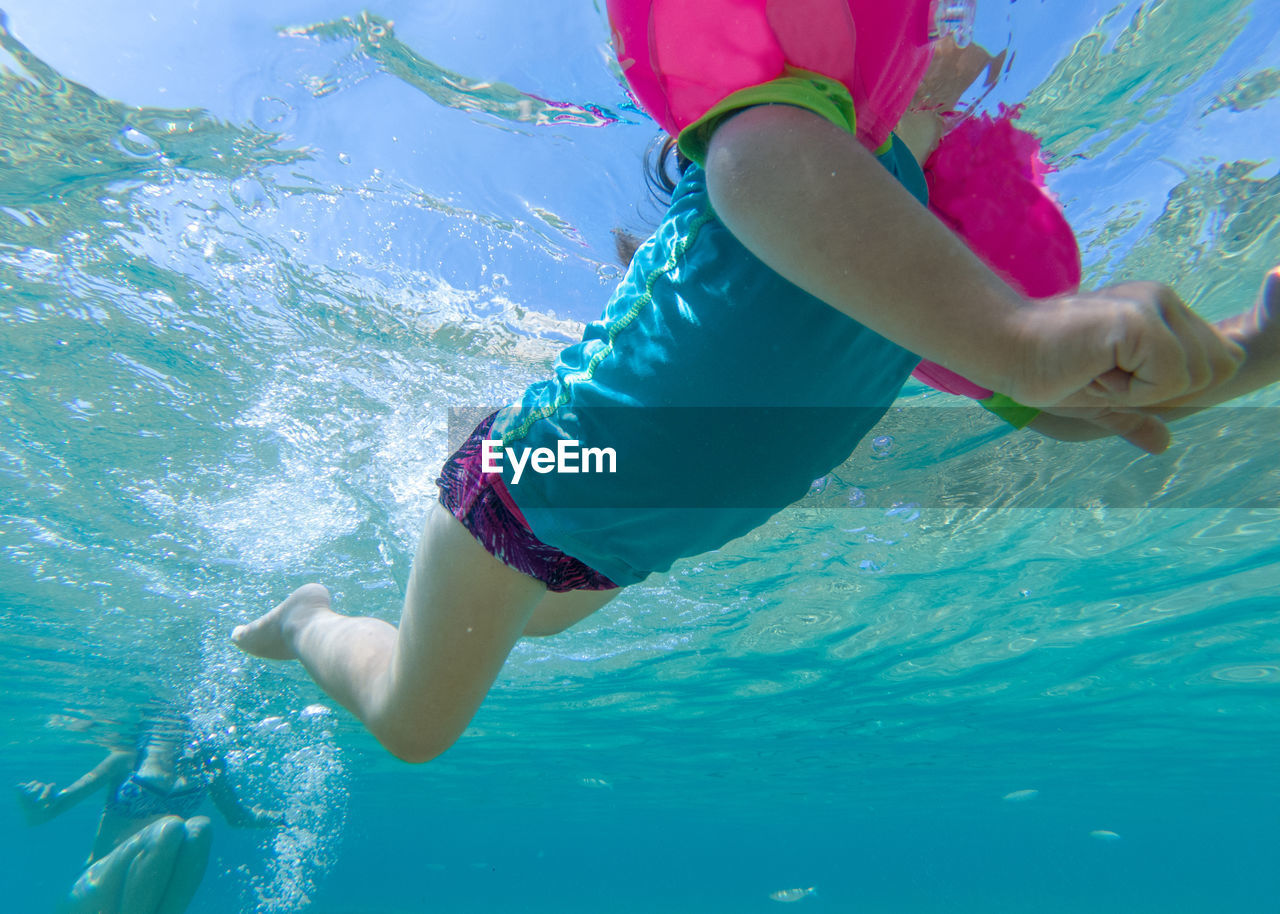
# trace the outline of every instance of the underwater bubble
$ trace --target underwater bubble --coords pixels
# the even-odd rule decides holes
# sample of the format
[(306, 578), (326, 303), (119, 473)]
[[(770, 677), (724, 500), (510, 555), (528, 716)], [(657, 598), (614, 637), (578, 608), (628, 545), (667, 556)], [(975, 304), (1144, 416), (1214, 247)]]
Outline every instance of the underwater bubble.
[(1010, 792), (1002, 797), (1003, 800), (1009, 802), (1024, 802), (1033, 799), (1038, 796), (1039, 792), (1037, 789), (1022, 789)]
[(907, 522), (913, 522), (919, 518), (921, 513), (919, 504), (907, 502), (908, 503), (896, 503), (886, 510), (885, 515), (889, 517), (898, 517)]
[(244, 177), (233, 182), (230, 189), (232, 198), (242, 211), (251, 212), (260, 209), (271, 200), (265, 187), (261, 182), (253, 178)]
[(88, 418), (92, 415), (89, 411), (93, 409), (95, 404), (91, 401), (87, 401), (80, 398), (77, 398), (64, 404), (67, 410), (73, 414), (81, 418)]
[(283, 99), (275, 96), (261, 96), (253, 105), (250, 119), (255, 126), (264, 131), (280, 133), (292, 127), (297, 120), (298, 114), (297, 110)]
[(288, 723), (283, 717), (275, 716), (270, 716), (258, 722), (255, 726), (255, 730), (266, 733), (277, 732), (288, 728)]
[(305, 720), (333, 715), (333, 710), (323, 704), (312, 704), (303, 708), (298, 715), (300, 719)]
[(350, 165), (352, 160), (350, 156), (344, 152), (338, 154), (337, 158), (340, 163), (346, 165)]
[(1089, 836), (1097, 840), (1107, 842), (1112, 842), (1120, 840), (1120, 835), (1113, 831), (1100, 829), (1089, 832)]
[(809, 887), (807, 888), (795, 888), (778, 890), (769, 894), (770, 899), (778, 902), (789, 903), (797, 902), (807, 897), (816, 893), (816, 887)]
[(133, 127), (125, 127), (117, 137), (114, 144), (117, 149), (129, 157), (140, 159), (148, 159), (157, 157), (161, 155), (161, 151), (157, 142), (147, 134)]
[(891, 455), (894, 449), (895, 441), (893, 436), (889, 435), (881, 435), (873, 439), (871, 443), (872, 459), (882, 459)]

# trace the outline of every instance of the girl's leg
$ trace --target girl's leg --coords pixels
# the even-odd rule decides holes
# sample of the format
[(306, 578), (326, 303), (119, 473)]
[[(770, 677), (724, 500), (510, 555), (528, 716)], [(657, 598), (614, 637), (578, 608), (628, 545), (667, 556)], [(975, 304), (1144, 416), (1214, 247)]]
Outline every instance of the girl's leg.
[(622, 589), (618, 588), (604, 591), (581, 590), (558, 593), (548, 592), (537, 605), (523, 632), (523, 636), (546, 636), (560, 633), (590, 615), (613, 599)]
[(485, 550), (449, 512), (436, 504), (430, 513), (415, 558), (398, 629), (378, 619), (338, 615), (330, 609), (328, 592), (318, 585), (306, 585), (259, 619), (232, 632), (233, 641), (249, 654), (274, 659), (299, 659), (322, 689), (361, 719), (385, 748), (406, 761), (425, 761), (448, 749), (468, 725), (546, 591), (541, 583), (507, 566)]
[(196, 816), (185, 821), (183, 839), (176, 855), (167, 888), (156, 910), (156, 914), (182, 914), (187, 908), (202, 880), (209, 859), (212, 836), (210, 820), (205, 816)]
[(175, 816), (166, 816), (148, 825), (88, 867), (72, 889), (63, 910), (69, 914), (154, 914), (166, 888), (185, 835), (183, 820)]

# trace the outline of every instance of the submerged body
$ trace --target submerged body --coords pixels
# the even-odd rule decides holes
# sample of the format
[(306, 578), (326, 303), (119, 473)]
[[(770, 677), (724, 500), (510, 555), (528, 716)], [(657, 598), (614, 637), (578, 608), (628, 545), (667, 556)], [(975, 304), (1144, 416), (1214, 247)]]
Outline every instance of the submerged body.
[(231, 825), (263, 827), (279, 823), (281, 818), (256, 808), (245, 808), (236, 800), (217, 758), (201, 753), (182, 753), (172, 739), (151, 738), (135, 751), (115, 750), (89, 772), (63, 790), (50, 783), (30, 782), (18, 786), (19, 799), (29, 824), (50, 820), (97, 790), (105, 789), (107, 796), (86, 867), (60, 908), (66, 914), (182, 914), (194, 896), (208, 863), (212, 837), (210, 818), (197, 813), (210, 796)]
[[(560, 632), (676, 557), (715, 547), (764, 519), (846, 455), (869, 424), (789, 421), (809, 408), (884, 410), (920, 356), (974, 385), (1044, 410), (1045, 431), (1067, 438), (1117, 434), (1157, 452), (1169, 443), (1161, 414), (1173, 407), (1198, 408), (1280, 379), (1280, 274), (1273, 274), (1253, 311), (1215, 327), (1198, 318), (1170, 289), (1153, 282), (1031, 299), (986, 264), (877, 160), (892, 126), (933, 145), (945, 125), (934, 110), (902, 118), (926, 76), (929, 2), (911, 2), (902, 16), (886, 18), (871, 0), (760, 1), (752, 25), (773, 30), (770, 42), (717, 44), (724, 53), (772, 53), (758, 85), (683, 93), (703, 73), (698, 40), (681, 40), (679, 64), (664, 56), (675, 48), (648, 26), (621, 34), (620, 61), (647, 106), (695, 160), (668, 213), (602, 317), (558, 363), (556, 377), (528, 390), (522, 402), (494, 418), (496, 433), (513, 446), (575, 440), (594, 447), (618, 447), (619, 473), (629, 448), (641, 457), (622, 487), (565, 475), (518, 491), (513, 476), (484, 470), (476, 440), (447, 464), (442, 479), (444, 509), (431, 511), (415, 557), (398, 629), (376, 618), (336, 614), (322, 585), (305, 585), (265, 615), (233, 631), (234, 642), (252, 655), (300, 662), (323, 689), (358, 716), (391, 752), (421, 762), (446, 750), (465, 729), (519, 637)], [(794, 72), (815, 60), (796, 50), (797, 27), (832, 38), (824, 53), (848, 43), (854, 23), (864, 45), (831, 73)], [(690, 470), (687, 457), (749, 442), (762, 469), (737, 462), (724, 480)], [(780, 419), (737, 427), (716, 410), (779, 410)], [(778, 96), (779, 81), (825, 82), (821, 97)], [(869, 18), (906, 41), (871, 48)], [(642, 74), (667, 65), (687, 68), (642, 91)], [(664, 10), (703, 15), (720, 7), (653, 1)], [(704, 37), (717, 40), (734, 31), (712, 15)], [(803, 438), (817, 428), (832, 439), (807, 452)], [(692, 100), (693, 122), (662, 107)], [(639, 10), (650, 3), (620, 0), (610, 10)], [(751, 319), (733, 320), (743, 300)]]

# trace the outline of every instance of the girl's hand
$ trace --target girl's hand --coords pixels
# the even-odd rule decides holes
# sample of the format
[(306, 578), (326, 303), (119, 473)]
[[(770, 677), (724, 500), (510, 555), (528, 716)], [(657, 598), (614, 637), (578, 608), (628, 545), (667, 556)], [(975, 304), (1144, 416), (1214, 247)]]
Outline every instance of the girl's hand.
[(1215, 326), (1220, 335), (1243, 348), (1247, 356), (1238, 371), (1232, 375), (1219, 378), (1199, 391), (1149, 405), (1140, 411), (1120, 410), (1106, 407), (1068, 411), (1056, 408), (1045, 410), (1029, 425), (1035, 431), (1058, 440), (1083, 441), (1116, 433), (1148, 452), (1159, 453), (1168, 445), (1168, 433), (1162, 421), (1222, 403), (1280, 381), (1280, 266), (1265, 277), (1260, 294), (1252, 309), (1218, 322)]
[(935, 44), (929, 67), (913, 99), (910, 111), (954, 112), (965, 92), (986, 72), (982, 89), (989, 90), (995, 86), (1003, 70), (1007, 50), (994, 57), (978, 44), (970, 44), (961, 49), (952, 36), (946, 36)]
[(1116, 435), (1148, 453), (1157, 454), (1167, 449), (1170, 441), (1170, 434), (1163, 420), (1152, 415), (1136, 411), (1123, 411), (1106, 409), (1061, 411), (1046, 408), (1030, 423), (1029, 428), (1047, 437), (1066, 442), (1090, 441)]
[(1265, 276), (1260, 293), (1251, 309), (1218, 322), (1215, 326), (1219, 332), (1229, 340), (1240, 345), (1246, 353), (1245, 361), (1238, 372), (1226, 382), (1204, 389), (1197, 394), (1184, 396), (1154, 405), (1153, 410), (1176, 409), (1188, 412), (1222, 403), (1280, 381), (1280, 267), (1275, 267)]
[(55, 804), (58, 792), (55, 784), (31, 781), (15, 786), (19, 803), (27, 823), (33, 825), (42, 823), (52, 818), (55, 812)]
[(1106, 417), (1181, 399), (1224, 383), (1238, 371), (1245, 351), (1220, 330), (1199, 317), (1166, 285), (1136, 281), (1089, 293), (1030, 302), (1013, 314), (1014, 373), (1006, 389), (1019, 402), (1056, 411)]
[(270, 810), (254, 805), (248, 809), (252, 827), (260, 828), (281, 827), (288, 823), (285, 813), (275, 810)]

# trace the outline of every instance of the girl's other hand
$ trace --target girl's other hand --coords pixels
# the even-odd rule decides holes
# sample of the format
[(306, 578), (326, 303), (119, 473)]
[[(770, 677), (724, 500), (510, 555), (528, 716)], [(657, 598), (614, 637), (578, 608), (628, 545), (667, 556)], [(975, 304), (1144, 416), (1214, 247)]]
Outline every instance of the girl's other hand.
[(52, 818), (57, 792), (55, 784), (35, 781), (30, 781), (16, 786), (19, 804), (29, 825), (39, 824)]
[[(1227, 391), (1233, 396), (1280, 381), (1280, 265), (1266, 273), (1259, 293), (1251, 309), (1216, 323), (1217, 329), (1230, 340), (1240, 345), (1248, 355), (1240, 374), (1248, 374), (1247, 378), (1237, 378), (1237, 382), (1248, 382), (1248, 387), (1243, 383), (1232, 385), (1235, 389)], [(1216, 397), (1214, 402), (1221, 402), (1229, 397)], [(1169, 406), (1184, 405), (1170, 402)]]
[(256, 805), (249, 808), (248, 812), (253, 826), (259, 828), (281, 827), (288, 823), (286, 815), (283, 811), (265, 809)]
[(1089, 441), (1111, 436), (1119, 436), (1147, 453), (1160, 454), (1168, 448), (1171, 438), (1170, 433), (1162, 418), (1139, 411), (1126, 411), (1102, 408), (1091, 410), (1057, 410), (1047, 407), (1029, 424), (1031, 429), (1047, 437), (1062, 441), (1073, 442)]

